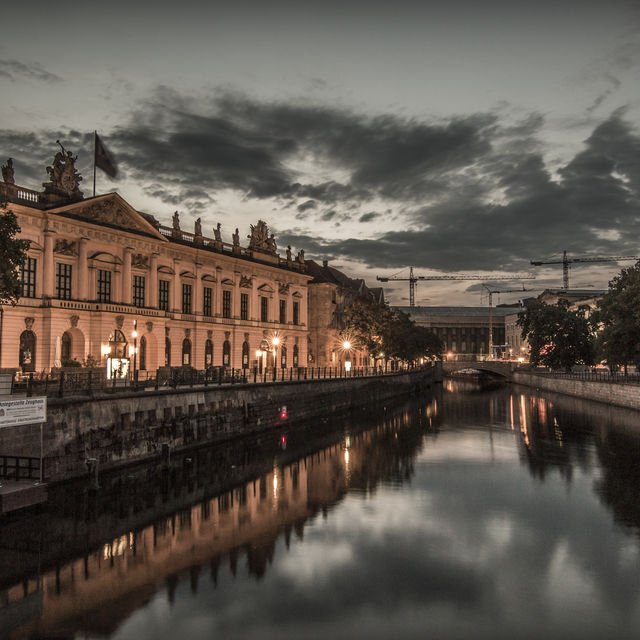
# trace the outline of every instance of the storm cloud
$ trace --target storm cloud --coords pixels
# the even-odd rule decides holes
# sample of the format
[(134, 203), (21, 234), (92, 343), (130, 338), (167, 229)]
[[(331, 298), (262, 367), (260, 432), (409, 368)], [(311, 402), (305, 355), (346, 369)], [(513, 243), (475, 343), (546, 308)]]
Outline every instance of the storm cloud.
[[(515, 122), (496, 113), (473, 113), (437, 119), (406, 118), (388, 113), (376, 115), (306, 102), (272, 102), (221, 89), (198, 99), (161, 86), (131, 111), (128, 119), (105, 137), (128, 179), (136, 182), (145, 194), (163, 205), (202, 215), (213, 209), (221, 192), (233, 193), (244, 202), (264, 203), (273, 213), (279, 244), (303, 248), (309, 258), (349, 259), (377, 269), (412, 266), (424, 269), (454, 270), (524, 270), (529, 262), (565, 250), (576, 253), (613, 255), (635, 253), (640, 225), (640, 136), (619, 108), (597, 123), (576, 153), (561, 163), (550, 166), (540, 132), (546, 121), (540, 113), (527, 113)], [(0, 146), (5, 149), (18, 148), (27, 156), (16, 159), (17, 172), (35, 178), (32, 160), (52, 155), (51, 140), (59, 138), (72, 148), (91, 147), (90, 135), (72, 131), (39, 132), (24, 134), (0, 130)], [(342, 239), (326, 233), (327, 223), (346, 230)]]

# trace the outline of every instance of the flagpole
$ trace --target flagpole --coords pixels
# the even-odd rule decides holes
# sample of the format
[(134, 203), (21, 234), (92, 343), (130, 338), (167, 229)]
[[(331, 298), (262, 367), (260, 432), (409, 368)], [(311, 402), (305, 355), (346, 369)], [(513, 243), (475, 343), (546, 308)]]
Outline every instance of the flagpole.
[(96, 191), (96, 146), (97, 132), (98, 131), (94, 130), (94, 157), (93, 178), (93, 197), (95, 197)]

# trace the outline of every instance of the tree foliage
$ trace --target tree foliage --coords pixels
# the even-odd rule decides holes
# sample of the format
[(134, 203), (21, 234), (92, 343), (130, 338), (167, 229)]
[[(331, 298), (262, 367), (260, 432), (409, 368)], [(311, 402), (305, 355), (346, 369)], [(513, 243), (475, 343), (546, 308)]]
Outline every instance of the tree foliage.
[(556, 305), (551, 305), (535, 300), (528, 303), (525, 311), (519, 316), (518, 323), (522, 331), (522, 337), (526, 339), (530, 346), (530, 363), (535, 366), (541, 365), (556, 369), (564, 369), (569, 371), (574, 364), (593, 365), (594, 351), (594, 340), (591, 326), (583, 310), (571, 310), (568, 300), (560, 299)]
[(16, 239), (16, 235), (21, 231), (15, 214), (7, 208), (6, 203), (0, 203), (0, 304), (16, 303), (21, 294), (21, 285), (19, 269), (26, 259), (26, 252), (29, 247), (29, 241)]
[(404, 313), (363, 298), (358, 298), (345, 307), (343, 318), (345, 329), (352, 336), (376, 358), (383, 354), (385, 358), (397, 358), (408, 361), (415, 361), (423, 357), (438, 357), (443, 349), (440, 339), (427, 328), (418, 326)]
[(599, 352), (609, 365), (621, 365), (634, 364), (640, 368), (640, 261), (635, 266), (625, 269), (609, 283), (609, 290), (598, 303), (598, 310), (594, 314), (592, 320), (599, 330), (597, 342)]

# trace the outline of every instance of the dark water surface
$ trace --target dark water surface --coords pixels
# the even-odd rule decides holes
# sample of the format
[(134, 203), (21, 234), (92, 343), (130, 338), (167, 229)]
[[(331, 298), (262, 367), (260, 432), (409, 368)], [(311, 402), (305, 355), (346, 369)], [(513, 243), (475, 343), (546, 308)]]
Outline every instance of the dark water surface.
[(147, 467), (101, 478), (99, 493), (90, 492), (85, 482), (54, 489), (45, 509), (0, 519), (0, 637), (151, 639), (228, 638), (445, 638), (640, 638), (640, 414), (515, 387), (482, 390), (471, 384), (446, 382), (442, 390), (400, 406), (382, 408), (338, 424), (310, 425), (305, 431), (267, 434), (259, 439), (173, 459), (171, 468)]

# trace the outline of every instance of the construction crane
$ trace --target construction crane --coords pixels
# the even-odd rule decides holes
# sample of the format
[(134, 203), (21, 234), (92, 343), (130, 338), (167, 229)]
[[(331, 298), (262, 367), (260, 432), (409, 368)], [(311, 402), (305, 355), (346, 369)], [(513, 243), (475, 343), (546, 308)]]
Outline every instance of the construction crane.
[(568, 258), (566, 250), (564, 250), (562, 259), (558, 260), (535, 261), (531, 259), (530, 264), (536, 266), (558, 264), (562, 264), (563, 268), (563, 289), (566, 290), (569, 288), (569, 264), (574, 263), (613, 262), (629, 260), (636, 260), (640, 259), (640, 256), (616, 256), (594, 257), (584, 257)]
[(497, 290), (493, 290), (483, 284), (482, 286), (487, 290), (489, 298), (489, 344), (488, 348), (489, 358), (493, 359), (493, 323), (492, 300), (493, 294), (510, 293), (533, 291), (533, 289), (525, 289), (524, 284), (521, 289)]
[(473, 275), (446, 275), (418, 276), (414, 275), (413, 267), (410, 267), (409, 277), (396, 277), (398, 276), (383, 277), (377, 276), (376, 279), (381, 282), (398, 281), (409, 281), (409, 293), (410, 307), (415, 307), (415, 290), (418, 280), (426, 281), (445, 280), (484, 280), (488, 281), (503, 280), (512, 280), (535, 279), (535, 276), (530, 274), (515, 274), (502, 276), (498, 276), (490, 274), (482, 275), (477, 274)]

